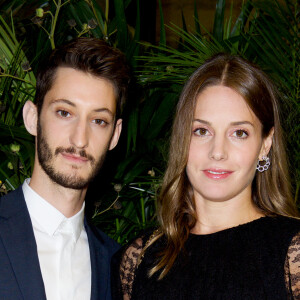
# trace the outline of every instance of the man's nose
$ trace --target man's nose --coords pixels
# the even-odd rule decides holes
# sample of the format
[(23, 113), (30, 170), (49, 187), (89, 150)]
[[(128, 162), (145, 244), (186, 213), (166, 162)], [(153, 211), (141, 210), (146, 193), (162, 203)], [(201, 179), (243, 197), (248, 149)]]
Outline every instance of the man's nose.
[(79, 121), (73, 124), (74, 126), (72, 129), (70, 136), (70, 143), (74, 146), (79, 149), (83, 149), (87, 147), (88, 146), (89, 134), (89, 129), (85, 121), (83, 120), (77, 120)]

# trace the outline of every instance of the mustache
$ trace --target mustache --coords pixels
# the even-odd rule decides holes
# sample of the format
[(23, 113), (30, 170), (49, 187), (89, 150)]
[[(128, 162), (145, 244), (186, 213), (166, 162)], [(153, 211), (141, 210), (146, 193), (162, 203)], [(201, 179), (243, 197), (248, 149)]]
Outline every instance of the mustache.
[(77, 151), (74, 147), (62, 148), (64, 147), (57, 147), (55, 151), (55, 155), (58, 155), (60, 153), (64, 153), (75, 154), (80, 156), (89, 160), (93, 163), (94, 163), (95, 159), (92, 155), (86, 153), (86, 151), (84, 150)]

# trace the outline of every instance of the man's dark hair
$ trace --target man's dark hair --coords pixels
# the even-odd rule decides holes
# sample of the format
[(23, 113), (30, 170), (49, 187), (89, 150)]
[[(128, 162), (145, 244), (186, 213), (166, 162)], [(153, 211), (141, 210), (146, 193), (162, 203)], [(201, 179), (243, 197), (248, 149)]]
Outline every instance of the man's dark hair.
[(83, 37), (75, 39), (68, 43), (54, 50), (48, 59), (43, 63), (38, 71), (37, 77), (35, 101), (36, 103), (39, 116), (41, 111), (45, 95), (52, 87), (56, 72), (58, 67), (68, 67), (91, 74), (97, 77), (105, 79), (112, 83), (115, 90), (116, 100), (116, 118), (121, 114), (122, 108), (126, 99), (129, 80), (129, 69), (124, 56), (122, 52), (117, 49), (110, 46), (104, 41), (96, 38), (85, 38)]

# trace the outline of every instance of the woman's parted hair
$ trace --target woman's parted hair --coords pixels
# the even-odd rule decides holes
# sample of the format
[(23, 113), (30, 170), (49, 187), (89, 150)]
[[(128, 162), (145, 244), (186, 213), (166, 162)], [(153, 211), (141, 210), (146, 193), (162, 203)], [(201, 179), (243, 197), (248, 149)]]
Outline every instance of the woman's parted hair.
[(270, 79), (257, 67), (240, 57), (227, 54), (217, 54), (207, 61), (194, 72), (185, 84), (178, 103), (171, 136), (168, 166), (164, 178), (158, 204), (158, 218), (160, 225), (161, 235), (165, 235), (167, 239), (167, 246), (163, 251), (157, 265), (149, 271), (150, 276), (161, 269), (159, 278), (163, 278), (171, 268), (179, 252), (182, 248), (195, 224), (197, 219), (193, 194), (191, 186), (186, 174), (186, 168), (191, 137), (193, 117), (198, 95), (206, 88), (210, 86), (222, 85), (231, 88), (241, 95), (260, 121), (262, 125), (262, 137), (267, 137), (273, 127), (274, 129), (273, 143), (269, 155), (271, 165), (269, 170), (262, 173), (257, 172), (252, 185), (252, 198), (255, 205), (268, 215), (273, 214), (296, 217), (299, 213), (291, 195), (288, 168), (280, 123), (278, 102), (277, 101), (278, 94)]

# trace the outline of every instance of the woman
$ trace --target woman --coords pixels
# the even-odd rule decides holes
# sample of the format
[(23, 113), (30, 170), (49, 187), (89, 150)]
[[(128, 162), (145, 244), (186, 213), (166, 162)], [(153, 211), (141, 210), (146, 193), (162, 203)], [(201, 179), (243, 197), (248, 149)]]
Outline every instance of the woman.
[(158, 205), (158, 218), (160, 226), (155, 232), (137, 239), (123, 251), (118, 269), (119, 285), (115, 283), (113, 294), (116, 299), (244, 299), (300, 299), (300, 223), (296, 206), (291, 197), (287, 166), (279, 118), (276, 90), (263, 72), (240, 57), (220, 54), (207, 61), (190, 77), (183, 90), (178, 104), (172, 132), (168, 166), (164, 178)]

